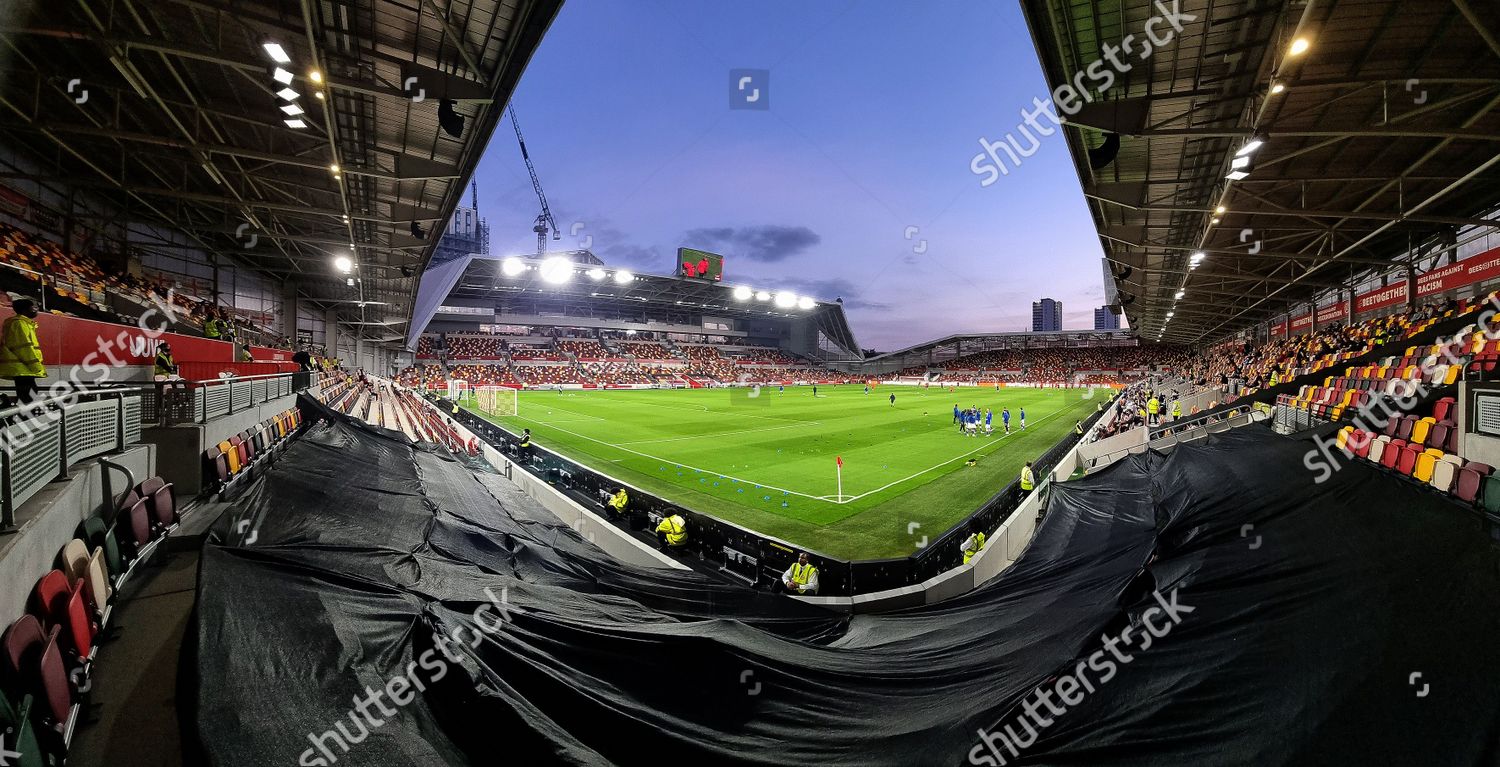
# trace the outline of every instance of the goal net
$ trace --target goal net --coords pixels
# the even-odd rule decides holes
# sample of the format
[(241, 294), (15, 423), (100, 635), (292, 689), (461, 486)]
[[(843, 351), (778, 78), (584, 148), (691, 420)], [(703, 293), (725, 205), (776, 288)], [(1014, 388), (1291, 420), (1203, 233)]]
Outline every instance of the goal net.
[(496, 416), (513, 416), (518, 414), (518, 393), (516, 389), (508, 387), (482, 386), (474, 390), (474, 408), (486, 414)]
[(462, 400), (471, 396), (469, 382), (461, 379), (450, 379), (446, 382), (448, 399), (457, 402)]

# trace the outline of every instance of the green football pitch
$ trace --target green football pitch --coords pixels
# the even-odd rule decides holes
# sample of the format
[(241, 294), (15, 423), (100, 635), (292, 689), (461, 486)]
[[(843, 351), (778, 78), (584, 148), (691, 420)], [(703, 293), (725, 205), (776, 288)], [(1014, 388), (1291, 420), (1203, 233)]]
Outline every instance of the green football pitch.
[[(882, 385), (866, 396), (861, 385), (810, 387), (764, 388), (754, 397), (750, 389), (523, 391), (518, 394), (518, 415), (490, 418), (515, 431), (530, 427), (538, 445), (683, 506), (828, 555), (858, 559), (905, 556), (966, 517), (1017, 476), (1023, 464), (1046, 451), (1096, 408), (1109, 391), (1010, 388), (998, 390), (969, 387), (955, 391)], [(953, 405), (994, 409), (994, 435), (966, 437), (953, 422)], [(1003, 406), (1012, 411), (1011, 434), (1004, 434), (999, 414)], [(843, 457), (841, 496), (835, 457)], [(1029, 426), (1019, 429), (1019, 413), (1024, 408)]]

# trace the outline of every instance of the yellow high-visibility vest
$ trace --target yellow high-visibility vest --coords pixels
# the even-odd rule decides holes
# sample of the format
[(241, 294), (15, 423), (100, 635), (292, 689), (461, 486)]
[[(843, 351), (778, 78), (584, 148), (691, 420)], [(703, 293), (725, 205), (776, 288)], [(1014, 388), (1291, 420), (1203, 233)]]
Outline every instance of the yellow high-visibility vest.
[(663, 519), (654, 532), (666, 534), (666, 541), (669, 546), (679, 546), (686, 542), (687, 536), (684, 519), (680, 515), (674, 514)]
[(23, 377), (46, 377), (46, 372), (36, 330), (39, 324), (32, 318), (17, 314), (5, 320), (0, 336), (3, 336), (3, 345), (0, 345), (0, 377), (10, 378)]
[(986, 539), (984, 532), (978, 532), (973, 537), (975, 544), (972, 549), (965, 549), (963, 553), (964, 555), (963, 564), (969, 564), (973, 556), (983, 549)]
[(793, 582), (802, 587), (807, 586), (813, 576), (817, 571), (816, 567), (810, 563), (804, 565), (800, 563), (794, 563), (791, 569), (792, 577)]
[(1022, 491), (1030, 491), (1034, 489), (1034, 477), (1031, 467), (1023, 467), (1020, 478), (1020, 487)]

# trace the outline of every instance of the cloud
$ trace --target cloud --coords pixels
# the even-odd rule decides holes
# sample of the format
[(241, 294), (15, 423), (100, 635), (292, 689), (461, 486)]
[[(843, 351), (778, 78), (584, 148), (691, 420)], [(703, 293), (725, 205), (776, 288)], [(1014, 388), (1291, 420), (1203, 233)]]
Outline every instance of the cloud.
[(684, 234), (684, 241), (688, 246), (724, 254), (729, 257), (768, 263), (779, 262), (803, 253), (821, 242), (821, 236), (804, 226), (760, 225), (745, 227), (714, 227), (693, 229)]

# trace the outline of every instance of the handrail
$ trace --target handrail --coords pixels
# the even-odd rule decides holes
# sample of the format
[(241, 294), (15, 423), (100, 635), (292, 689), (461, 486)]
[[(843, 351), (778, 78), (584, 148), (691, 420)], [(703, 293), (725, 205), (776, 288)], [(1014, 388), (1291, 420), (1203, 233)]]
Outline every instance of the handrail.
[(243, 382), (284, 377), (294, 375), (298, 373), (315, 373), (323, 371), (311, 370), (298, 370), (248, 376), (235, 376), (196, 380), (181, 379), (174, 381), (162, 381), (154, 383), (203, 385), (224, 384), (226, 383)]
[(31, 402), (17, 405), (0, 411), (0, 423), (19, 416), (28, 416), (34, 411), (64, 402), (77, 397), (101, 397), (107, 395), (122, 396), (133, 392), (142, 393), (150, 390), (149, 387), (137, 386), (122, 386), (118, 387), (78, 390), (66, 395), (44, 399), (38, 399)]
[[(0, 411), (0, 531), (7, 534), (15, 529), (17, 509), (50, 482), (65, 478), (71, 462), (113, 451), (123, 451), (128, 443), (127, 436), (138, 438), (139, 422), (131, 419), (143, 408), (146, 388), (137, 386), (118, 386), (77, 392), (72, 395), (95, 398), (95, 402), (68, 401), (68, 396), (36, 401)], [(96, 417), (99, 412), (109, 412), (108, 421), (100, 423)], [(82, 419), (74, 422), (75, 414)]]

